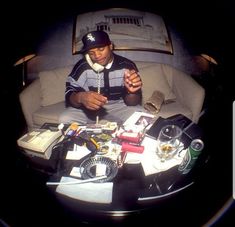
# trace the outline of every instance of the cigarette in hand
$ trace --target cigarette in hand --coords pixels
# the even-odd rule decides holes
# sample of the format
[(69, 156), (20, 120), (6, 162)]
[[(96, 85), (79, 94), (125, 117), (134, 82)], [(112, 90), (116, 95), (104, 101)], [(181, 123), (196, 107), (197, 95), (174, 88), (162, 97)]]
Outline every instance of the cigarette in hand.
[[(130, 81), (128, 82), (130, 86), (135, 86), (135, 83), (134, 83)], [(128, 74), (130, 75), (128, 77), (134, 74), (139, 74), (135, 71), (132, 72)]]

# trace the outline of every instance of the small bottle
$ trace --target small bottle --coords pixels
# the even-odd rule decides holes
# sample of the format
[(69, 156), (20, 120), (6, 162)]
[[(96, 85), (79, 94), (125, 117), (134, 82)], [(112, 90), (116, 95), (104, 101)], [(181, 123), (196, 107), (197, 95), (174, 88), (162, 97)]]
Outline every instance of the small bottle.
[(187, 174), (193, 167), (201, 152), (204, 147), (204, 144), (202, 140), (198, 139), (194, 139), (191, 143), (187, 150), (187, 151), (183, 159), (183, 160), (179, 166), (178, 169), (182, 174)]

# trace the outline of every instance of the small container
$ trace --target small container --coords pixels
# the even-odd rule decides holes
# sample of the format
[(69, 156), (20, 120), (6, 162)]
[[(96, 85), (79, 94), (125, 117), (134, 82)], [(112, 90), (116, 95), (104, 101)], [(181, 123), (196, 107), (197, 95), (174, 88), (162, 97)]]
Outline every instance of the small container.
[(78, 127), (78, 123), (74, 123), (76, 122), (72, 123), (69, 127), (69, 128), (66, 133), (66, 136), (70, 136), (68, 137), (73, 136), (76, 134)]
[(191, 143), (187, 150), (187, 151), (183, 159), (183, 160), (179, 166), (178, 169), (182, 174), (187, 174), (193, 167), (195, 163), (198, 158), (198, 157), (201, 153), (202, 149), (204, 148), (204, 144), (202, 140), (198, 139), (194, 139)]

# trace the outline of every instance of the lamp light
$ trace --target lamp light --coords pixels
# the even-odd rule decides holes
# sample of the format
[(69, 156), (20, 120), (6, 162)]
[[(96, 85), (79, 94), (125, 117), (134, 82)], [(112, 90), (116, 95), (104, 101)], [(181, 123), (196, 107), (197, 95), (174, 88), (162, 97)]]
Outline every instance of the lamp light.
[(14, 65), (15, 66), (19, 66), (17, 65), (23, 64), (22, 67), (22, 80), (23, 86), (25, 86), (25, 82), (27, 81), (25, 81), (27, 78), (27, 61), (31, 60), (32, 58), (36, 56), (36, 54), (30, 54), (28, 55), (27, 55), (19, 59)]
[(214, 58), (207, 54), (203, 53), (199, 55), (204, 59), (204, 60), (206, 64), (206, 68), (205, 66), (207, 73), (209, 73), (213, 78), (215, 75), (215, 68), (218, 64), (218, 63)]
[(208, 55), (203, 53), (204, 54), (199, 54), (210, 63), (212, 63), (216, 65), (218, 65), (217, 61), (212, 57)]

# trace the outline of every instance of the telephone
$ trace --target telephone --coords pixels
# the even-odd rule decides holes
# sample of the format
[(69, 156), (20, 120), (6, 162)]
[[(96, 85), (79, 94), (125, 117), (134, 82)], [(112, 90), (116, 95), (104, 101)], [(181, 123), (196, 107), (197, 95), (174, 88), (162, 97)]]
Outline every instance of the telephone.
[(86, 60), (93, 70), (94, 70), (99, 73), (99, 72), (103, 71), (105, 67), (97, 63), (93, 63), (89, 55), (87, 54), (85, 54), (85, 56)]
[(53, 145), (55, 145), (59, 139), (62, 135), (62, 134), (61, 130), (53, 131), (45, 129), (35, 129), (35, 130), (28, 133), (23, 136), (17, 140), (17, 142), (18, 146), (25, 150), (25, 152), (31, 155), (40, 157), (45, 159), (49, 159), (51, 155)]

